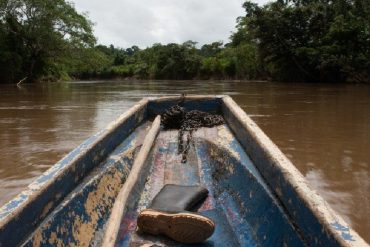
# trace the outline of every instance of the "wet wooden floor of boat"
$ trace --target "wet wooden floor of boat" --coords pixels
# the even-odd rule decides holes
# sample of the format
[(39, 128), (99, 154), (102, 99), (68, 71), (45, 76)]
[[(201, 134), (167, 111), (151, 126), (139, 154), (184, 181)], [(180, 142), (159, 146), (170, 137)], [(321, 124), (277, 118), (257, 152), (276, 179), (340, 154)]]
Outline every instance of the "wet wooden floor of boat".
[[(132, 210), (127, 213), (122, 221), (117, 242), (117, 246), (142, 246), (146, 244), (149, 246), (173, 246), (178, 244), (164, 237), (152, 236), (140, 233), (136, 231), (136, 219), (140, 210), (147, 208), (149, 203), (165, 184), (197, 185), (201, 184), (207, 187), (204, 176), (207, 171), (207, 167), (203, 166), (197, 150), (198, 142), (204, 139), (222, 145), (229, 145), (233, 138), (232, 134), (226, 125), (212, 128), (202, 128), (193, 133), (194, 141), (191, 146), (188, 156), (188, 160), (186, 164), (181, 163), (181, 155), (178, 155), (177, 146), (178, 131), (161, 131), (157, 138), (155, 145), (147, 165), (152, 165), (149, 177), (148, 177), (136, 209)], [(216, 230), (212, 237), (200, 246), (240, 246), (234, 233), (229, 224), (228, 219), (221, 208), (217, 206), (217, 203), (213, 196), (211, 188), (207, 188), (210, 190), (210, 194), (206, 201), (199, 207), (198, 212), (211, 218), (216, 222)]]

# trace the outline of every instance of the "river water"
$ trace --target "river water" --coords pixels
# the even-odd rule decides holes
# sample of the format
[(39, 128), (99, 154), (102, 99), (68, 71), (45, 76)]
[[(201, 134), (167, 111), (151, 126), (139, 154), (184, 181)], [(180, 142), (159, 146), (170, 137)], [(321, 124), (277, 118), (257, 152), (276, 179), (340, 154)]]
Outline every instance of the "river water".
[(23, 189), (38, 176), (89, 136), (102, 128), (143, 97), (179, 94), (183, 92), (190, 94), (229, 94), (246, 111), (294, 163), (311, 184), (331, 205), (339, 213), (370, 243), (370, 85), (297, 84), (293, 83), (243, 82), (225, 82), (203, 81), (199, 82), (165, 81), (112, 81), (110, 82), (83, 82), (24, 85), (19, 88), (14, 85), (0, 85), (0, 204), (4, 204)]

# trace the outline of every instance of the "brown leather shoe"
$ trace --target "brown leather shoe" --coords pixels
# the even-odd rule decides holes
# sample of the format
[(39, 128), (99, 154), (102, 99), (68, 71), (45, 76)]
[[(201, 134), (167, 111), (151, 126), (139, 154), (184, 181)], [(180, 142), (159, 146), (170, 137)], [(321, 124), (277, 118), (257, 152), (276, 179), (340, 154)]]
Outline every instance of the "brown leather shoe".
[(215, 225), (212, 220), (202, 215), (190, 212), (177, 212), (171, 213), (159, 211), (151, 209), (146, 209), (141, 212), (138, 218), (137, 223), (139, 229), (143, 232), (148, 233), (154, 235), (164, 235), (176, 241), (189, 244), (202, 242), (209, 238), (213, 233), (215, 229)]

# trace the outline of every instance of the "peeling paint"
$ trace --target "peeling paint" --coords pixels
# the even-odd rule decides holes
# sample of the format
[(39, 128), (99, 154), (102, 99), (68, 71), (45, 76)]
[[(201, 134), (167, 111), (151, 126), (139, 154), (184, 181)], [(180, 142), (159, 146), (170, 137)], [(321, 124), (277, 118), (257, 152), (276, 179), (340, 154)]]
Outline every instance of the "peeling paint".
[(350, 232), (350, 228), (342, 225), (338, 222), (333, 222), (335, 223), (331, 223), (331, 227), (332, 226), (334, 230), (339, 231), (340, 231), (343, 238), (349, 241), (355, 241), (354, 237)]
[[(91, 137), (54, 166), (47, 171), (28, 187), (28, 190), (22, 193), (12, 201), (0, 209), (0, 243), (6, 246), (13, 246), (33, 231), (34, 238), (27, 243), (35, 243), (33, 245), (50, 243), (45, 239), (50, 239), (52, 232), (51, 230), (47, 238), (44, 231), (41, 235), (39, 230), (34, 229), (45, 217), (49, 218), (37, 229), (52, 229), (55, 225), (49, 217), (51, 211), (59, 204), (58, 208), (68, 207), (69, 201), (60, 202), (68, 193), (70, 189), (76, 187), (79, 182), (83, 179), (93, 166), (97, 167), (101, 162), (101, 155), (105, 155), (107, 147), (102, 148), (104, 143), (109, 144), (109, 149), (116, 148), (112, 144), (115, 142), (119, 144), (127, 138), (117, 139), (126, 136), (135, 127), (134, 123), (139, 124), (145, 116), (144, 111), (132, 111), (124, 116), (120, 120), (116, 122), (113, 129), (106, 129)], [(60, 231), (65, 232), (55, 232), (58, 238), (69, 233), (63, 228), (58, 226)], [(135, 149), (128, 153), (129, 157), (123, 156), (122, 159), (132, 159), (136, 146), (130, 146)], [(78, 197), (80, 193), (71, 192), (70, 196)], [(126, 175), (130, 172), (126, 168), (121, 170)], [(108, 200), (110, 204), (114, 201), (114, 196)], [(98, 218), (97, 223), (101, 227), (102, 222)], [(119, 135), (112, 135), (110, 132), (114, 133), (118, 131)], [(135, 140), (135, 135), (132, 135), (131, 141)], [(142, 135), (136, 137), (142, 139)], [(143, 125), (144, 129), (145, 132), (146, 125)], [(97, 152), (100, 155), (93, 155)], [(120, 185), (123, 181), (120, 178)], [(84, 221), (86, 217), (80, 219)], [(13, 222), (22, 222), (17, 224)], [(99, 151), (95, 150), (99, 147)], [(108, 193), (105, 189), (104, 193)]]
[(269, 186), (275, 193), (285, 209), (287, 213), (304, 238), (308, 245), (331, 246), (369, 246), (355, 231), (351, 230), (351, 232), (354, 237), (355, 241), (351, 241), (344, 237), (340, 232), (334, 231), (329, 224), (335, 220), (344, 224), (344, 220), (328, 206), (328, 204), (313, 190), (308, 186), (307, 182), (303, 176), (277, 147), (231, 98), (227, 96), (223, 98), (222, 112), (227, 123), (241, 143), (246, 152), (250, 155), (255, 165)]
[[(198, 211), (213, 218), (217, 223), (218, 228), (208, 244), (251, 246), (301, 246), (305, 245), (328, 246), (368, 246), (328, 205), (317, 193), (309, 188), (305, 179), (283, 154), (246, 114), (228, 97), (198, 97), (189, 96), (184, 104), (186, 108), (214, 112), (222, 111), (227, 124), (214, 128), (202, 128), (194, 132), (194, 142), (189, 153), (191, 162), (179, 166), (181, 157), (177, 153), (177, 131), (161, 131), (147, 168), (151, 169), (148, 177), (144, 176), (140, 181), (143, 188), (131, 195), (130, 205), (121, 225), (119, 246), (140, 245), (172, 246), (176, 244), (164, 238), (147, 238), (135, 232), (138, 211), (148, 206), (151, 200), (165, 183), (194, 184), (204, 184), (210, 191), (210, 195)], [(146, 117), (161, 113), (168, 107), (179, 101), (178, 97), (143, 100), (103, 130), (92, 136), (32, 183), (26, 190), (0, 209), (0, 245), (11, 246), (22, 244), (26, 246), (98, 246), (103, 235), (104, 226), (120, 187), (128, 176), (136, 153), (141, 147), (140, 141), (150, 126), (144, 125), (130, 134)], [(24, 243), (19, 242), (27, 237)]]

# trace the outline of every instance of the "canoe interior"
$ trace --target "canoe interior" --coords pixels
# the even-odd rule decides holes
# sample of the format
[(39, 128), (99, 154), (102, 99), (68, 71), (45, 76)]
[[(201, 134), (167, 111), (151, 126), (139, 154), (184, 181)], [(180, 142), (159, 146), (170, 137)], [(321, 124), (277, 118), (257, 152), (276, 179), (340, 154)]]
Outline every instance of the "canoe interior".
[[(348, 246), (342, 243), (349, 242), (353, 246), (367, 246), (339, 217), (318, 199), (317, 203), (321, 211), (317, 212), (308, 204), (304, 194), (311, 196), (311, 191), (307, 190), (303, 181), (300, 185), (301, 189), (289, 180), (290, 173), (280, 168), (287, 162), (285, 156), (281, 155), (276, 157), (259, 142), (271, 143), (263, 133), (257, 139), (254, 132), (262, 133), (240, 108), (236, 107), (230, 97), (187, 97), (183, 106), (188, 110), (195, 109), (223, 115), (227, 124), (211, 128), (202, 128), (193, 133), (193, 140), (186, 164), (181, 164), (177, 149), (177, 131), (160, 131), (143, 169), (125, 208), (126, 212), (120, 221), (120, 227), (116, 240), (116, 246), (180, 246), (164, 237), (153, 237), (138, 233), (136, 229), (136, 219), (139, 211), (145, 208), (165, 183), (188, 185), (200, 184), (208, 188), (210, 194), (205, 203), (199, 206), (199, 211), (216, 221), (216, 232), (203, 246)], [(181, 97), (172, 98), (144, 99), (104, 129), (84, 142), (31, 184), (28, 189), (0, 209), (0, 246), (100, 246), (104, 237), (106, 225), (117, 195), (128, 177), (135, 159), (150, 128), (152, 119), (180, 101)], [(293, 170), (292, 175), (303, 177)]]
[(200, 246), (304, 246), (301, 240), (266, 184), (248, 156), (227, 126), (227, 125), (211, 128), (202, 128), (193, 133), (194, 141), (188, 156), (188, 163), (181, 164), (181, 157), (177, 151), (177, 145), (178, 131), (161, 131), (150, 156), (147, 162), (148, 171), (143, 171), (140, 183), (132, 196), (130, 207), (122, 220), (116, 244), (118, 246), (141, 246), (147, 244), (161, 246), (181, 246), (163, 237), (153, 237), (136, 232), (136, 219), (139, 211), (147, 207), (151, 200), (165, 184), (202, 185), (209, 189), (210, 194), (205, 203), (200, 205), (199, 212), (212, 218), (216, 223), (216, 230), (212, 237)]

